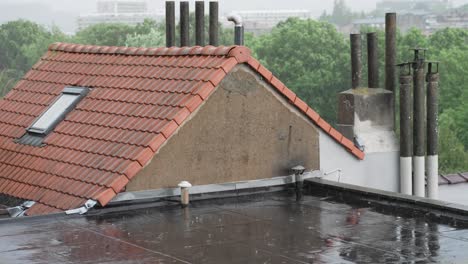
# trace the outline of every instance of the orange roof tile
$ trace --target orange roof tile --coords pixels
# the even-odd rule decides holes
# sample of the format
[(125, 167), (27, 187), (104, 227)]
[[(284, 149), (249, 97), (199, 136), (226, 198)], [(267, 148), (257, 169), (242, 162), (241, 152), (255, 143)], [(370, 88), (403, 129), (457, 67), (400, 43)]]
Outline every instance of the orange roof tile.
[[(89, 199), (94, 199), (104, 206), (148, 163), (162, 145), (209, 96), (230, 70), (240, 63), (247, 63), (303, 113), (351, 153), (360, 159), (364, 159), (364, 154), (325, 121), (255, 59), (251, 57), (248, 48), (239, 46), (217, 47), (128, 48), (56, 43), (50, 46), (48, 51), (0, 102), (0, 192), (9, 195), (37, 202), (26, 213), (30, 215), (53, 213), (82, 206)], [(27, 128), (62, 91), (64, 86), (87, 86), (92, 90), (66, 117), (45, 140), (46, 145), (42, 148), (18, 144), (13, 141), (22, 136)]]

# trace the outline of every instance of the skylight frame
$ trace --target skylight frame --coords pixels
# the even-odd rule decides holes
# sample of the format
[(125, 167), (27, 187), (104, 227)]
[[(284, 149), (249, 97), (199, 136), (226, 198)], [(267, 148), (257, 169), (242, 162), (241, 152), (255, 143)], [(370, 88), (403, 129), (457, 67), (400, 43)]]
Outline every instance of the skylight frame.
[[(90, 89), (87, 87), (81, 87), (67, 86), (57, 98), (36, 118), (26, 130), (28, 134), (35, 136), (41, 136), (43, 137), (47, 135), (52, 131), (53, 131), (58, 124), (65, 119), (66, 115), (72, 111), (76, 106), (88, 93)], [(47, 128), (43, 129), (35, 127), (35, 124), (44, 117), (45, 114), (61, 99), (63, 95), (72, 95), (76, 96), (71, 104), (70, 104), (64, 109), (63, 109), (59, 116), (48, 125)]]

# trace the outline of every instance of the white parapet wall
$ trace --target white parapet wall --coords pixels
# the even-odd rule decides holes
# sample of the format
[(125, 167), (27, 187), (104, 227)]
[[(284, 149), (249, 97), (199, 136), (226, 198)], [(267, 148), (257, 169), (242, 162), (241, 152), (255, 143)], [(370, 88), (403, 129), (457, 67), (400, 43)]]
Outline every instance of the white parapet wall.
[(346, 150), (328, 135), (320, 131), (320, 169), (324, 174), (339, 169), (341, 170), (341, 175), (337, 172), (331, 173), (323, 177), (324, 179), (351, 184), (388, 191), (399, 192), (399, 151), (395, 150), (388, 150), (385, 152), (376, 152), (366, 153), (364, 160), (360, 160)]

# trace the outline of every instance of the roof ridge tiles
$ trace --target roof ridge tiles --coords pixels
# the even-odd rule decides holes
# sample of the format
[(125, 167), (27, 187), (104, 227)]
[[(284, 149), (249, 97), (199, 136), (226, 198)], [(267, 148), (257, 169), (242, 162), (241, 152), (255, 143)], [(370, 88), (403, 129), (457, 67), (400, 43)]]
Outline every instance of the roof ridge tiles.
[(217, 56), (235, 57), (240, 62), (246, 62), (250, 56), (250, 51), (247, 47), (234, 45), (228, 46), (212, 46), (208, 45), (203, 47), (199, 46), (185, 47), (154, 47), (150, 48), (136, 47), (99, 46), (93, 45), (87, 45), (59, 42), (51, 44), (48, 48), (49, 51), (56, 51), (74, 53), (106, 54), (136, 55), (139, 56), (183, 56), (194, 55)]

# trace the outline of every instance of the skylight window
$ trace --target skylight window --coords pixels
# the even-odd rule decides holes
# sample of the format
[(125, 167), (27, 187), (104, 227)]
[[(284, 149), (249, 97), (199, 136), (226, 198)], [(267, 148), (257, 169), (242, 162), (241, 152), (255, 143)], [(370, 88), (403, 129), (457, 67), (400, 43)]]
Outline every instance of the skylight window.
[(20, 143), (34, 145), (41, 145), (43, 138), (53, 130), (65, 117), (69, 112), (73, 110), (80, 100), (88, 93), (89, 89), (84, 87), (66, 87), (62, 92), (38, 118), (34, 120), (32, 124), (26, 129), (27, 133), (17, 141)]

